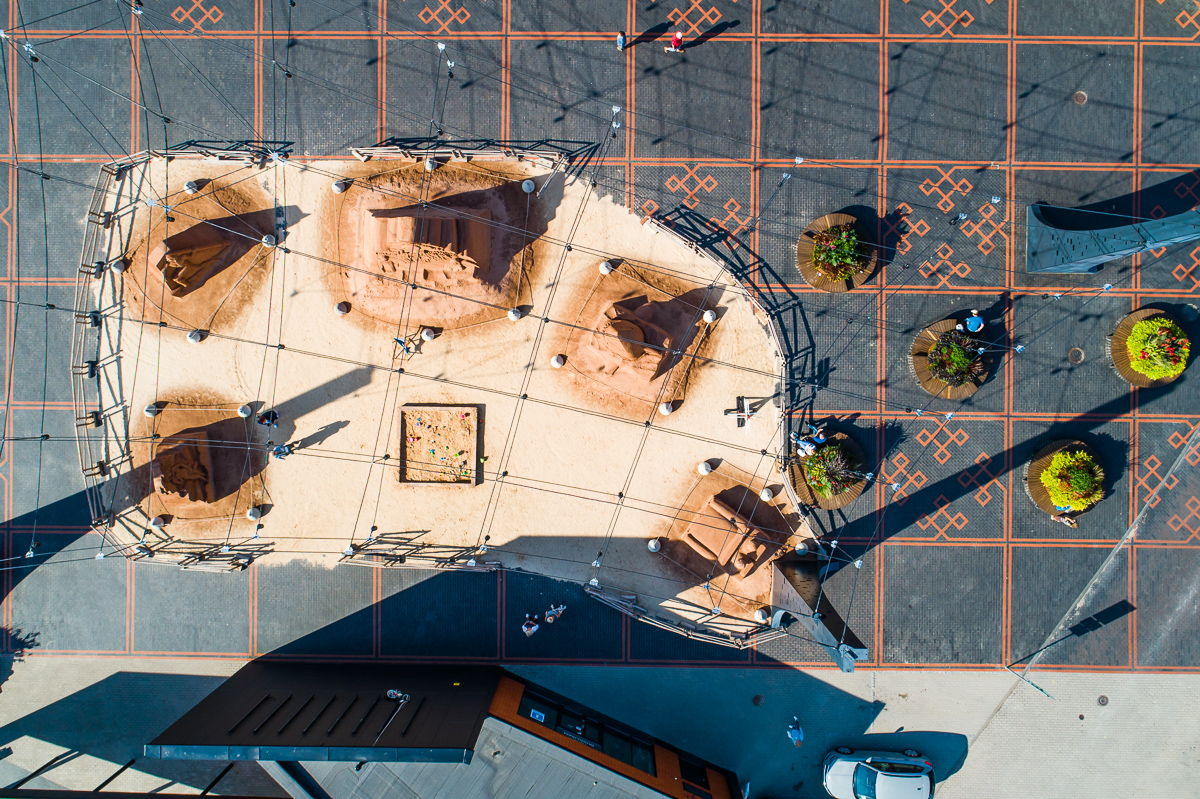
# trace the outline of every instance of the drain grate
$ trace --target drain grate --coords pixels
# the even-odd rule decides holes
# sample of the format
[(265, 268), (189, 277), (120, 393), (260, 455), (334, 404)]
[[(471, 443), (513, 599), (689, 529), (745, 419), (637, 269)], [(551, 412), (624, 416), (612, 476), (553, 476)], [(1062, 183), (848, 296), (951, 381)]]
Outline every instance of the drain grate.
[(1077, 346), (1069, 350), (1067, 357), (1069, 362), (1077, 365), (1081, 363), (1085, 360), (1085, 354), (1083, 350)]
[(1076, 104), (1081, 106), (1085, 104), (1088, 100), (1088, 96), (1085, 91), (1080, 91), (1074, 92), (1073, 99)]

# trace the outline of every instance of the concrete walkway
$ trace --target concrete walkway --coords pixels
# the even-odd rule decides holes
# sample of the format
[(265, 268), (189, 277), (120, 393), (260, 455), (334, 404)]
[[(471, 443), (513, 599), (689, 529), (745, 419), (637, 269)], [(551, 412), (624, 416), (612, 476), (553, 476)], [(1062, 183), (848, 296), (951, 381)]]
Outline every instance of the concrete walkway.
[[(833, 746), (889, 749), (916, 748), (932, 761), (941, 780), (937, 795), (946, 799), (1027, 796), (1142, 797), (1148, 785), (1167, 795), (1192, 795), (1199, 769), (1197, 742), (1200, 738), (1196, 675), (1034, 672), (1031, 677), (1052, 699), (1003, 672), (862, 671), (856, 672), (738, 669), (526, 666), (512, 670), (556, 692), (733, 770), (750, 784), (750, 797), (821, 797), (820, 762)], [(242, 664), (230, 660), (31, 657), (17, 664), (0, 690), (0, 750), (12, 749), (0, 762), (0, 777), (7, 785), (62, 753), (77, 753), (29, 786), (92, 790), (131, 758), (139, 761), (106, 788), (199, 793), (226, 764), (141, 760), (141, 747)], [(253, 763), (239, 763), (213, 792), (280, 796), (283, 792)], [(805, 746), (796, 750), (784, 732), (794, 714), (805, 730)]]

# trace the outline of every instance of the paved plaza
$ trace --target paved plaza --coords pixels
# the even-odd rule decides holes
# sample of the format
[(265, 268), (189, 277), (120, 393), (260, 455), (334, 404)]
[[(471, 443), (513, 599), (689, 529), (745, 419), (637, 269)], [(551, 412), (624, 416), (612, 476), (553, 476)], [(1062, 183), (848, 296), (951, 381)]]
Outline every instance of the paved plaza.
[[(587, 597), (582, 586), (517, 571), (478, 573), (324, 566), (297, 560), (218, 575), (97, 555), (75, 441), (70, 352), (85, 215), (100, 165), (133, 152), (194, 140), (288, 140), (296, 161), (330, 159), (393, 137), (603, 143), (575, 175), (639, 216), (655, 216), (712, 252), (756, 290), (785, 333), (792, 417), (855, 432), (877, 478), (854, 505), (810, 517), (814, 530), (839, 553), (824, 590), (870, 652), (862, 672), (980, 672), (997, 681), (958, 732), (1006, 751), (988, 736), (1021, 736), (1020, 709), (1004, 703), (1015, 678), (1004, 670), (1080, 620), (1124, 602), (1135, 608), (1049, 649), (1033, 672), (1083, 696), (1108, 674), (1132, 697), (1143, 674), (1151, 700), (1172, 695), (1166, 676), (1200, 674), (1200, 449), (1197, 368), (1162, 389), (1133, 389), (1111, 370), (1104, 342), (1122, 316), (1146, 305), (1172, 311), (1194, 340), (1199, 336), (1200, 245), (1180, 244), (1109, 263), (1092, 276), (1026, 274), (1026, 206), (1035, 202), (1137, 218), (1160, 218), (1200, 206), (1200, 3), (1189, 0), (1084, 3), (1077, 0), (641, 0), (618, 3), (539, 0), (145, 0), (136, 13), (115, 0), (3, 0), (5, 76), (4, 275), (3, 623), (5, 652), (34, 659), (103, 656), (146, 664), (181, 657), (234, 664), (252, 658), (486, 662), (556, 674), (549, 686), (603, 685), (606, 665), (649, 680), (688, 666), (697, 691), (719, 686), (725, 669), (752, 695), (756, 672), (803, 708), (805, 685), (779, 676), (784, 669), (833, 669), (823, 650), (800, 632), (743, 650), (701, 644), (635, 621)], [(997, 356), (987, 383), (964, 402), (925, 395), (906, 365), (913, 336), (933, 322), (978, 308)], [(887, 262), (867, 284), (841, 295), (811, 289), (796, 267), (796, 238), (815, 217), (847, 209), (875, 229)], [(1083, 440), (1102, 455), (1108, 496), (1073, 529), (1052, 522), (1025, 495), (1021, 470), (1039, 448), (1064, 436)], [(714, 731), (686, 744), (756, 784), (754, 761)], [(563, 620), (528, 639), (519, 627), (527, 612), (566, 604)], [(812, 777), (788, 783), (775, 764), (765, 780), (779, 796), (820, 796)], [(856, 686), (863, 722), (845, 734), (865, 734), (879, 712)], [(813, 717), (811, 761), (828, 740)], [(686, 37), (681, 54), (663, 52), (675, 29)], [(688, 725), (665, 718), (663, 739)], [(773, 716), (770, 743), (788, 742)], [(627, 30), (630, 45), (618, 52), (615, 31)], [(1125, 538), (1150, 499), (1136, 537)]]

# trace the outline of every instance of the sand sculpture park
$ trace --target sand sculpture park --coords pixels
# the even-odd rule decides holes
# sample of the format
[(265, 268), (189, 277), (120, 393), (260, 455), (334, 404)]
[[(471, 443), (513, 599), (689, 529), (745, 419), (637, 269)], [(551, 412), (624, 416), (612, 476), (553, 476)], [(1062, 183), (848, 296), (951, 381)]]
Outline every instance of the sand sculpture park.
[[(424, 553), (463, 553), (456, 567), (524, 569), (580, 583), (654, 615), (735, 638), (777, 622), (779, 611), (812, 616), (819, 552), (779, 469), (781, 356), (770, 327), (744, 288), (721, 267), (579, 180), (524, 160), (441, 160), (432, 171), (413, 159), (243, 163), (151, 157), (123, 169), (108, 196), (111, 220), (97, 258), (110, 266), (92, 277), (86, 291), (103, 313), (99, 359), (110, 364), (95, 402), (105, 409), (101, 449), (90, 443), (82, 459), (99, 496), (97, 525), (113, 545), (165, 560), (185, 550), (252, 560), (302, 558), (329, 564), (360, 559), (391, 566)], [(737, 422), (737, 397), (753, 401), (757, 411)]]

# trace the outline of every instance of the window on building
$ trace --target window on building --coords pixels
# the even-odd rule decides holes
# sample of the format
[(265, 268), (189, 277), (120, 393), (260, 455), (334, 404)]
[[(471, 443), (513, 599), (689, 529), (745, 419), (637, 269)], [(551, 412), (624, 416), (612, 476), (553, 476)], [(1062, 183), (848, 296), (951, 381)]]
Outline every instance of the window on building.
[(557, 727), (559, 712), (557, 706), (552, 703), (548, 702), (526, 692), (522, 697), (519, 707), (518, 713), (521, 717), (530, 719), (551, 729)]
[(682, 780), (698, 787), (706, 789), (709, 788), (707, 773), (705, 766), (680, 756), (679, 761), (680, 771)]
[(632, 755), (631, 764), (636, 768), (653, 776), (656, 776), (655, 760), (654, 755), (654, 748), (652, 744), (638, 740), (635, 737), (631, 742)]
[(632, 741), (630, 736), (610, 728), (605, 728), (603, 739), (603, 751), (607, 754), (624, 763), (632, 765)]
[[(653, 744), (635, 738), (628, 732), (614, 726), (588, 717), (582, 713), (526, 691), (523, 695), (518, 710), (519, 715), (603, 752), (652, 776), (656, 776), (656, 770)], [(698, 774), (692, 781), (699, 787), (707, 787), (707, 777), (701, 765)]]

